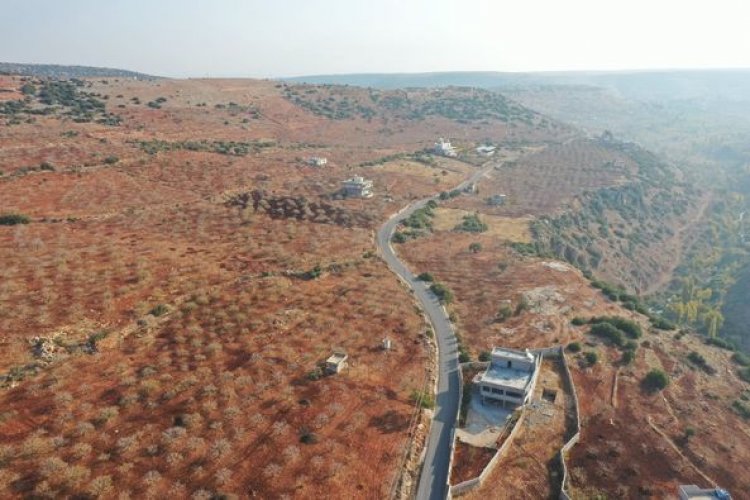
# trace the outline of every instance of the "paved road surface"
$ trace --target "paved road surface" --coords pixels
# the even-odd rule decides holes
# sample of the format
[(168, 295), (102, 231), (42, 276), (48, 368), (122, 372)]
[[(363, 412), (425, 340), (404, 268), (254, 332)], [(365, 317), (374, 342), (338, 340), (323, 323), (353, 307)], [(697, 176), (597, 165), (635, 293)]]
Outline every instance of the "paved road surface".
[[(391, 270), (403, 278), (414, 291), (429, 319), (436, 337), (439, 352), (438, 369), (438, 386), (435, 411), (429, 435), (423, 468), (417, 491), (417, 500), (442, 500), (446, 499), (451, 445), (459, 407), (459, 381), (457, 344), (453, 328), (442, 306), (425, 284), (417, 279), (397, 257), (390, 243), (390, 239), (400, 221), (416, 210), (425, 206), (431, 197), (413, 203), (399, 213), (390, 218), (378, 231), (377, 242), (381, 254)], [(493, 167), (489, 166), (481, 169), (456, 188), (461, 189), (476, 181)]]

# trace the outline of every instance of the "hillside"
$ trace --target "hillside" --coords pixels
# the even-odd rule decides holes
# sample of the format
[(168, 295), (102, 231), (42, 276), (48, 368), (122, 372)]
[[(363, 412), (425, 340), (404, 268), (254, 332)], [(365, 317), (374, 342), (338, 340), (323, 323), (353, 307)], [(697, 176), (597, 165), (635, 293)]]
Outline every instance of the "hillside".
[[(428, 420), (412, 396), (430, 385), (434, 348), (409, 294), (374, 253), (373, 228), (410, 201), (455, 185), (476, 169), (472, 148), (477, 142), (514, 137), (514, 142), (540, 147), (574, 138), (576, 131), (489, 92), (448, 89), (435, 100), (429, 92), (392, 93), (340, 87), (288, 86), (275, 82), (240, 80), (151, 81), (86, 79), (51, 81), (32, 77), (0, 76), (0, 171), (2, 283), (0, 287), (2, 347), (0, 358), (0, 496), (105, 495), (117, 491), (143, 497), (164, 494), (181, 496), (252, 492), (263, 497), (341, 495), (383, 497), (414, 469)], [(341, 182), (358, 173), (374, 181), (376, 196), (368, 200), (341, 198)], [(463, 149), (462, 159), (438, 158), (424, 153), (440, 135), (450, 138)], [(323, 376), (320, 364), (337, 348), (350, 356), (350, 368), (337, 376)], [(306, 159), (325, 155), (328, 165), (316, 169)], [(395, 346), (386, 355), (379, 347), (384, 336)]]
[(127, 70), (98, 67), (69, 65), (20, 63), (0, 62), (0, 74), (13, 75), (21, 75), (38, 77), (64, 79), (77, 78), (124, 78), (153, 79), (157, 77)]
[[(730, 351), (704, 344), (696, 334), (655, 329), (635, 296), (604, 294), (583, 273), (557, 258), (634, 286), (663, 276), (693, 233), (679, 230), (704, 207), (703, 191), (693, 191), (682, 172), (641, 148), (612, 137), (590, 138), (575, 128), (494, 91), (456, 87), (398, 90), (246, 80), (150, 80), (83, 78), (55, 81), (36, 77), (0, 76), (0, 257), (5, 264), (0, 271), (0, 497), (112, 496), (117, 491), (134, 497), (252, 495), (262, 498), (341, 496), (407, 498), (415, 480), (430, 416), (424, 397), (435, 382), (435, 340), (412, 296), (377, 255), (373, 234), (382, 222), (411, 202), (441, 192), (435, 208), (414, 214), (399, 230), (395, 247), (415, 271), (431, 273), (454, 294), (449, 313), (459, 330), (461, 355), (474, 358), (492, 346), (535, 347), (578, 342), (599, 356), (593, 367), (580, 352), (569, 357), (582, 402), (582, 440), (569, 457), (573, 490), (615, 496), (667, 494), (679, 482), (703, 482), (703, 473), (742, 496), (750, 487), (741, 468), (750, 454), (750, 436), (740, 431), (730, 445), (717, 444), (723, 428), (746, 428), (748, 387)], [(521, 496), (557, 489), (547, 446), (514, 456), (514, 472), (500, 479)], [(621, 361), (625, 349), (570, 322), (577, 316), (617, 315), (637, 320), (644, 330), (627, 365)], [(640, 381), (651, 368), (664, 369), (673, 381), (662, 394), (642, 392)], [(373, 198), (347, 197), (341, 182), (358, 174), (373, 182)], [(349, 367), (334, 376), (324, 374), (325, 359), (340, 349), (349, 354)], [(453, 159), (430, 152), (438, 137), (450, 139), (459, 152)], [(452, 189), (482, 167), (489, 173), (464, 193)], [(599, 435), (614, 424), (618, 432), (613, 451), (601, 445)], [(645, 456), (670, 466), (626, 469)], [(483, 157), (474, 150), (480, 143), (498, 146), (494, 157)], [(627, 471), (616, 478), (621, 491), (609, 487), (613, 469)], [(499, 318), (505, 300), (512, 301), (512, 315)], [(491, 205), (486, 198), (506, 194), (504, 204)], [(326, 157), (325, 166), (315, 166), (310, 157)], [(382, 350), (382, 339), (392, 340), (392, 350)], [(658, 428), (644, 441), (643, 428)], [(698, 430), (682, 442), (688, 426)]]

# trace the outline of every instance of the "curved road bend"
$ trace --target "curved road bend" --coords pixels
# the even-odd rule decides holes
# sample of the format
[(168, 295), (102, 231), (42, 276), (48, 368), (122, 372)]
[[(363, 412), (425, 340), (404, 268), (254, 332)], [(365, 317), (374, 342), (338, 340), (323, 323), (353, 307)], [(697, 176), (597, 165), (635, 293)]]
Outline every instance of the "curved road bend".
[[(451, 443), (459, 406), (459, 381), (457, 344), (453, 328), (441, 304), (424, 283), (419, 281), (398, 258), (390, 243), (392, 235), (400, 221), (435, 198), (435, 196), (412, 203), (405, 209), (391, 217), (377, 232), (377, 244), (383, 257), (390, 269), (405, 280), (413, 290), (429, 319), (436, 337), (439, 355), (438, 366), (438, 385), (435, 410), (428, 440), (424, 463), (416, 495), (417, 500), (444, 500), (447, 495), (446, 487), (448, 480)], [(462, 189), (476, 181), (493, 167), (483, 167), (455, 189)]]

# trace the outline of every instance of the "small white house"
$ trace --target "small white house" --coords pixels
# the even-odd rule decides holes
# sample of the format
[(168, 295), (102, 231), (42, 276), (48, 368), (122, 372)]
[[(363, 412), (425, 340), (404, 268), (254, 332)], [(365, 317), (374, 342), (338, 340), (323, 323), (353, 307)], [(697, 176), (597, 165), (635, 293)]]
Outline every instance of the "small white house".
[(484, 145), (476, 148), (476, 151), (479, 155), (488, 157), (491, 156), (495, 154), (496, 146)]
[(457, 156), (457, 153), (455, 147), (453, 147), (449, 141), (445, 141), (443, 138), (439, 138), (439, 142), (435, 143), (434, 148), (434, 153), (447, 157), (453, 157)]
[(509, 405), (513, 408), (528, 403), (533, 394), (534, 388), (538, 375), (541, 358), (527, 350), (523, 351), (496, 347), (492, 350), (490, 364), (484, 373), (477, 375), (475, 382), (479, 387), (482, 402), (488, 401), (502, 404), (504, 408)]
[(355, 176), (342, 182), (343, 192), (348, 197), (369, 198), (373, 196), (373, 180), (366, 180), (360, 176)]
[(309, 165), (316, 167), (323, 167), (327, 165), (328, 161), (326, 157), (311, 157), (307, 159), (306, 163)]
[(347, 365), (348, 355), (341, 351), (335, 351), (326, 361), (326, 365), (325, 369), (327, 373), (332, 374), (336, 374), (341, 372)]

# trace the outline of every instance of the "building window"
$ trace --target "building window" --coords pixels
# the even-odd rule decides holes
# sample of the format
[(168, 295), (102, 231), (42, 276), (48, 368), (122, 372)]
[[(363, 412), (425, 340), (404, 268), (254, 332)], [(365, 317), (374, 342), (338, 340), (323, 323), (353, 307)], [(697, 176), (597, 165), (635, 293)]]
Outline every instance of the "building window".
[(483, 392), (490, 392), (490, 388), (486, 386), (482, 386), (482, 388), (481, 388)]
[(510, 368), (508, 369), (512, 368), (512, 363), (509, 359), (507, 362), (507, 368)]
[(516, 392), (510, 391), (509, 391), (505, 394), (508, 396), (517, 398), (521, 398), (522, 396), (522, 394)]
[(492, 388), (491, 390), (493, 394), (498, 394), (502, 395), (503, 393), (504, 392), (500, 389)]

